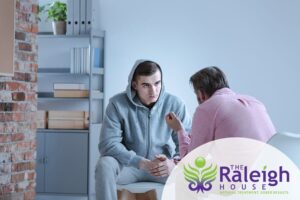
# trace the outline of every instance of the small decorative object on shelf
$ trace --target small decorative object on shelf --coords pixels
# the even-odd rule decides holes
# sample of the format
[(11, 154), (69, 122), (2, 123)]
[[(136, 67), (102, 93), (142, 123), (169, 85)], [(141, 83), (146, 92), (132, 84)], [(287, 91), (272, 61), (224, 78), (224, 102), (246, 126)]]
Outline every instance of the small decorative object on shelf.
[(67, 11), (67, 4), (59, 1), (55, 1), (55, 2), (44, 5), (39, 7), (39, 13), (47, 12), (48, 16), (47, 15), (47, 19), (52, 19), (52, 26), (54, 35), (62, 35), (66, 34), (66, 29)]

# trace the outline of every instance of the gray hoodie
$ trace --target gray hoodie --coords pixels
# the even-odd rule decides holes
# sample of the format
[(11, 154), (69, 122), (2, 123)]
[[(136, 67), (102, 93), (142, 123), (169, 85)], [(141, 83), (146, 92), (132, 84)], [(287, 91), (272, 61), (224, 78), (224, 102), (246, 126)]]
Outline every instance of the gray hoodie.
[(186, 110), (185, 106), (181, 100), (177, 97), (165, 92), (163, 81), (162, 84), (160, 95), (157, 101), (151, 109), (148, 108), (141, 103), (136, 93), (131, 87), (132, 80), (134, 71), (139, 64), (146, 60), (138, 60), (133, 67), (128, 79), (128, 85), (126, 91), (118, 94), (111, 98), (107, 107), (101, 131), (100, 137), (99, 148), (101, 156), (111, 156), (118, 160), (122, 165), (138, 167), (140, 160), (146, 158), (152, 160), (158, 154), (164, 154), (169, 158), (179, 155), (179, 151), (177, 134), (168, 127), (165, 121), (165, 115), (170, 112), (174, 112), (181, 120), (186, 131), (190, 129), (191, 122)]

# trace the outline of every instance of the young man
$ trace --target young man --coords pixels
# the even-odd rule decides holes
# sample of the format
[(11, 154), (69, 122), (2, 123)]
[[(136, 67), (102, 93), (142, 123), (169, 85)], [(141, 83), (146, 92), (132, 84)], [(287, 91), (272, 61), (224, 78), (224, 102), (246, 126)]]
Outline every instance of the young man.
[(266, 142), (275, 133), (275, 129), (264, 105), (253, 97), (236, 94), (230, 89), (225, 75), (218, 67), (207, 67), (194, 74), (190, 79), (190, 81), (193, 86), (199, 105), (196, 110), (193, 119), (191, 132), (189, 136), (185, 133), (185, 130), (175, 112), (166, 116), (166, 121), (171, 128), (178, 133), (181, 158), (189, 152), (203, 144), (217, 139), (229, 137), (243, 137), (250, 138)]
[(164, 183), (174, 166), (174, 159), (179, 156), (179, 151), (177, 135), (166, 124), (164, 118), (167, 113), (174, 111), (186, 129), (190, 127), (190, 121), (185, 106), (180, 99), (165, 92), (164, 86), (162, 82), (162, 72), (160, 66), (156, 63), (151, 61), (141, 60), (136, 62), (129, 76), (128, 82), (128, 86), (125, 92), (118, 94), (110, 99), (106, 112), (102, 127), (100, 138), (99, 148), (101, 156), (97, 164), (96, 171), (96, 196), (98, 200), (117, 200), (117, 191), (116, 184), (125, 184), (142, 181), (151, 181)]

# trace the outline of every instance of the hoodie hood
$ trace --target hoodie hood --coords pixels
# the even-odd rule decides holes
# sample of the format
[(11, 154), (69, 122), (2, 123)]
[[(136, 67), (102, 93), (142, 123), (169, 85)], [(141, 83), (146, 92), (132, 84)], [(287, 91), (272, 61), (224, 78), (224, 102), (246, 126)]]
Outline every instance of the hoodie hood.
[[(137, 101), (134, 100), (137, 99), (138, 99), (136, 92), (131, 86), (131, 85), (133, 78), (134, 73), (136, 69), (139, 64), (145, 62), (145, 61), (149, 61), (154, 62), (154, 61), (143, 59), (139, 59), (141, 60), (137, 60), (133, 66), (128, 78), (128, 84), (126, 89), (126, 93), (129, 99), (134, 105), (142, 107), (146, 107), (142, 104), (137, 102), (139, 102), (139, 100)], [(159, 97), (154, 106), (154, 107), (161, 102), (161, 100), (163, 97), (165, 93), (165, 89), (163, 81), (163, 74), (161, 74), (161, 89)]]

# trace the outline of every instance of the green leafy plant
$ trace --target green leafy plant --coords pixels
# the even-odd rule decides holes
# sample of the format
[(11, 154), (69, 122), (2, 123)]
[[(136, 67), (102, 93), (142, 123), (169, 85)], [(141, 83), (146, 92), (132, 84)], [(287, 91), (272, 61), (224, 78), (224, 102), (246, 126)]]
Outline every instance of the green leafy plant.
[(39, 14), (46, 12), (48, 14), (47, 19), (52, 19), (54, 21), (66, 21), (67, 17), (67, 7), (66, 3), (61, 2), (59, 1), (55, 1), (55, 2), (44, 5), (39, 7)]

